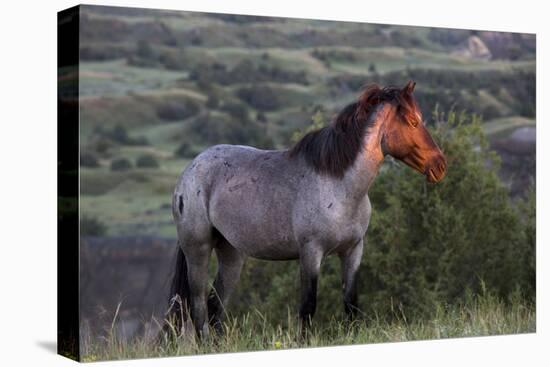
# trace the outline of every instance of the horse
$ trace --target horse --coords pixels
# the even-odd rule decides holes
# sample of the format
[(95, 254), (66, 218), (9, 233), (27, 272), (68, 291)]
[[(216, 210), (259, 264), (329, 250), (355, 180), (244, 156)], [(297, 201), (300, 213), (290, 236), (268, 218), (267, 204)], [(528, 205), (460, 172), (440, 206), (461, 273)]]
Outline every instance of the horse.
[[(316, 309), (317, 283), (323, 257), (338, 254), (341, 263), (344, 309), (348, 318), (353, 319), (358, 313), (357, 274), (363, 253), (364, 241), (372, 211), (368, 191), (387, 155), (403, 162), (425, 176), (428, 182), (435, 183), (444, 178), (447, 167), (446, 158), (425, 127), (420, 109), (413, 94), (416, 83), (410, 81), (402, 88), (371, 85), (364, 88), (358, 99), (344, 108), (328, 126), (309, 133), (288, 150), (263, 150), (241, 145), (216, 145), (200, 153), (184, 170), (178, 180), (173, 193), (172, 210), (177, 232), (177, 259), (171, 287), (169, 309), (166, 314), (178, 336), (189, 315), (198, 339), (209, 336), (209, 326), (219, 333), (223, 333), (222, 324), (225, 306), (238, 281), (245, 259), (249, 257), (266, 260), (298, 260), (300, 268), (301, 299), (299, 317), (302, 330), (309, 328)], [(218, 267), (212, 290), (208, 296), (208, 263), (213, 250), (216, 254)]]

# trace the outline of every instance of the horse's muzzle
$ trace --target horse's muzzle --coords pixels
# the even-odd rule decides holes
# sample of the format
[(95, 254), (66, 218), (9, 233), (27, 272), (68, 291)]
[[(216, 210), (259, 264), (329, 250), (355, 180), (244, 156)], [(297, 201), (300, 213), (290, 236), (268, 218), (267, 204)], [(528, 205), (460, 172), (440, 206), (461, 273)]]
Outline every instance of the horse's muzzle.
[(425, 167), (425, 172), (426, 180), (431, 183), (436, 183), (442, 180), (446, 173), (447, 167), (447, 163), (445, 158), (441, 153), (433, 158), (431, 160)]

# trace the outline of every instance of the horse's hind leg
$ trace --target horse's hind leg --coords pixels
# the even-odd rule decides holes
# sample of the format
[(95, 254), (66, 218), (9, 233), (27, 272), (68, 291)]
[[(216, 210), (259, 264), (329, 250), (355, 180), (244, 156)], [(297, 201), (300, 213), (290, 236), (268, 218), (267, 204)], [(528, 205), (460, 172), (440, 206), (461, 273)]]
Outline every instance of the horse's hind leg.
[(245, 260), (245, 256), (239, 251), (229, 244), (226, 239), (221, 236), (215, 248), (218, 262), (218, 272), (208, 299), (208, 307), (209, 321), (219, 335), (223, 333), (222, 322), (224, 314), (224, 309), (239, 279), (243, 264)]
[(212, 248), (212, 243), (208, 241), (202, 242), (184, 242), (182, 248), (187, 261), (187, 270), (189, 285), (189, 298), (191, 318), (193, 322), (196, 332), (199, 338), (203, 337), (207, 337), (208, 333), (207, 314), (206, 295), (208, 280), (208, 268), (209, 260)]
[(353, 320), (357, 315), (358, 311), (357, 280), (357, 272), (359, 268), (363, 251), (363, 240), (362, 240), (344, 253), (340, 255), (342, 271), (342, 280), (343, 290), (344, 308), (349, 320)]

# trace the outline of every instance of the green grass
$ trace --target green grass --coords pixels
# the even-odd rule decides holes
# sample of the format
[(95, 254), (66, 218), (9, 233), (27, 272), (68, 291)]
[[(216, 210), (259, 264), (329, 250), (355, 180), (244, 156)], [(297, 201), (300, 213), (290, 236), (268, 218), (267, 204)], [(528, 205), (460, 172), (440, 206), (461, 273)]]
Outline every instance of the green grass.
[(103, 96), (124, 96), (130, 92), (141, 92), (155, 90), (160, 87), (171, 86), (173, 82), (186, 74), (180, 71), (173, 71), (157, 68), (134, 67), (127, 64), (126, 60), (121, 59), (103, 62), (82, 62), (80, 68), (80, 95), (85, 97), (98, 95)]
[[(273, 48), (264, 48), (250, 49), (239, 47), (221, 47), (217, 48), (205, 48), (206, 55), (213, 59), (220, 60), (230, 68), (245, 60), (251, 61), (255, 65), (263, 64), (270, 67), (279, 67), (289, 71), (300, 71), (304, 70), (313, 75), (323, 74), (327, 72), (327, 68), (318, 60), (310, 55), (311, 48), (297, 49)], [(268, 59), (263, 59), (264, 54), (268, 54)]]
[(107, 338), (95, 341), (88, 336), (83, 341), (83, 361), (162, 357), (178, 355), (186, 355), (283, 349), (406, 341), (527, 333), (536, 332), (535, 306), (517, 297), (506, 303), (491, 295), (477, 296), (461, 306), (437, 305), (432, 316), (426, 319), (409, 320), (397, 311), (392, 321), (385, 321), (374, 316), (365, 321), (359, 321), (349, 324), (335, 319), (325, 324), (316, 324), (306, 339), (301, 338), (298, 325), (292, 312), (288, 312), (288, 317), (283, 324), (273, 324), (269, 317), (256, 311), (237, 317), (229, 317), (224, 325), (225, 335), (219, 338), (211, 338), (199, 343), (189, 332), (174, 343), (165, 342), (158, 344), (152, 342), (155, 333), (149, 328), (144, 334), (126, 342), (116, 337), (114, 331), (117, 321), (115, 316), (111, 330), (107, 332)]

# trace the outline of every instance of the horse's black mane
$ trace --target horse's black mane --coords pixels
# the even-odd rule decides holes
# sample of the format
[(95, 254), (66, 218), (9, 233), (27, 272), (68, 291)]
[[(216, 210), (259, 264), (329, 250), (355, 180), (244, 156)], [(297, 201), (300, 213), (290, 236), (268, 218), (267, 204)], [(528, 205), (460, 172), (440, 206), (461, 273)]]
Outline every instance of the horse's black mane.
[(289, 157), (303, 156), (308, 164), (314, 168), (318, 173), (325, 173), (337, 177), (342, 177), (348, 168), (353, 164), (363, 145), (363, 139), (367, 132), (367, 127), (371, 121), (369, 117), (379, 103), (386, 102), (396, 102), (400, 104), (408, 104), (403, 98), (399, 88), (391, 87), (382, 88), (376, 85), (371, 85), (365, 89), (357, 101), (348, 105), (341, 111), (330, 125), (307, 134), (289, 150)]

